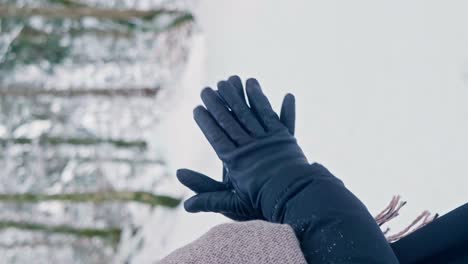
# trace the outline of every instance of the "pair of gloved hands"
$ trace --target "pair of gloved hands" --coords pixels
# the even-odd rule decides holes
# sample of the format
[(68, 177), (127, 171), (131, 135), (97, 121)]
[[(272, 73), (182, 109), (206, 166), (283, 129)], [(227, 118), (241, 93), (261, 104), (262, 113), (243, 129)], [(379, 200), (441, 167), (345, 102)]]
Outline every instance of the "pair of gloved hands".
[[(180, 182), (197, 194), (184, 203), (185, 209), (189, 212), (216, 212), (221, 213), (227, 217), (237, 221), (244, 221), (258, 219), (264, 219), (261, 212), (258, 208), (254, 208), (251, 203), (243, 201), (240, 194), (236, 192), (229, 176), (229, 168), (227, 164), (223, 162), (223, 182), (218, 182), (207, 176), (198, 172), (187, 169), (181, 169), (177, 171), (177, 176)], [(245, 98), (243, 85), (241, 79), (237, 76), (232, 76), (227, 80), (218, 84), (219, 89), (218, 94), (210, 88), (206, 88), (202, 93), (202, 99), (205, 104), (224, 110), (222, 106), (224, 104), (222, 94), (230, 99), (232, 103), (236, 103), (240, 107), (244, 107), (244, 111), (248, 111), (248, 107)], [(291, 135), (294, 135), (295, 127), (295, 97), (291, 94), (287, 94), (283, 100), (280, 117), (280, 121), (288, 130)], [(261, 124), (255, 121), (256, 117), (252, 115), (250, 121), (247, 115), (245, 122), (252, 123), (252, 133), (262, 134), (266, 131)], [(199, 118), (209, 117), (209, 113), (201, 107), (197, 107), (194, 112), (197, 123), (205, 122)]]
[(216, 181), (207, 176), (191, 170), (182, 169), (177, 172), (178, 179), (197, 194), (186, 201), (184, 205), (188, 212), (217, 212), (235, 220), (263, 219), (272, 222), (289, 224), (296, 232), (306, 259), (311, 263), (398, 263), (390, 247), (376, 223), (363, 204), (344, 186), (342, 182), (321, 165), (309, 163), (298, 145), (294, 136), (295, 104), (293, 95), (285, 95), (280, 117), (275, 113), (255, 78), (246, 81), (247, 103), (240, 77), (234, 76), (225, 81), (219, 82), (217, 92), (208, 87), (202, 91), (201, 97), (206, 107), (198, 106), (194, 111), (194, 119), (224, 164), (224, 173), (223, 182)]

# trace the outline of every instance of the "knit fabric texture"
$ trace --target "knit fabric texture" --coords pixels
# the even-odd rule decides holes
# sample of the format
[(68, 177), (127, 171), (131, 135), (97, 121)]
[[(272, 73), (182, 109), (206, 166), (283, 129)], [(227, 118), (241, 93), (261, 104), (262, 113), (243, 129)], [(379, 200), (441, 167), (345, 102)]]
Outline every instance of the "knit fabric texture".
[(193, 242), (183, 247), (176, 250), (163, 259), (156, 263), (161, 264), (216, 264), (220, 263), (227, 264), (266, 264), (270, 263), (291, 264), (307, 264), (302, 252), (298, 241), (293, 230), (289, 225), (279, 224), (275, 224), (258, 220), (253, 221), (239, 222), (222, 224), (214, 227), (205, 234)]

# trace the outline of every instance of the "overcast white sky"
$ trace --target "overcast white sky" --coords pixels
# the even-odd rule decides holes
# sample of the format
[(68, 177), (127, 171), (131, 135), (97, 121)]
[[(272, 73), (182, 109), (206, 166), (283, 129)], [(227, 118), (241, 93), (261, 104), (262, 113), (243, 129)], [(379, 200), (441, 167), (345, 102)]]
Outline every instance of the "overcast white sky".
[[(200, 101), (198, 96), (200, 89), (232, 74), (258, 78), (277, 109), (285, 92), (295, 93), (297, 100), (297, 138), (310, 160), (321, 162), (345, 182), (350, 189), (357, 194), (373, 213), (383, 208), (394, 194), (400, 194), (409, 202), (395, 226), (405, 225), (424, 209), (434, 212), (444, 213), (468, 201), (468, 30), (467, 1), (345, 1), (328, 1), (201, 0), (197, 16), (204, 35), (198, 38), (184, 83), (184, 93), (177, 104), (177, 110), (170, 113), (166, 133), (169, 149), (170, 162), (173, 167), (191, 167), (219, 177), (220, 167), (215, 155), (192, 121), (192, 110)], [(190, 215), (180, 210), (177, 214), (177, 230), (169, 242), (171, 250), (196, 238), (213, 225), (226, 220), (213, 214)]]

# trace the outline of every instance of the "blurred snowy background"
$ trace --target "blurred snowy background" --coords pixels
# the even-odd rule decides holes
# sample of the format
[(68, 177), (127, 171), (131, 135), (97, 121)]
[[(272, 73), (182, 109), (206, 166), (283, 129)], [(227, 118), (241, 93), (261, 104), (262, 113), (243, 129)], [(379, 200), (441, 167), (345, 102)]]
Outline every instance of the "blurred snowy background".
[[(178, 107), (171, 115), (173, 128), (177, 123), (185, 127), (178, 132), (181, 138), (190, 132), (191, 137), (176, 142), (169, 139), (176, 134), (168, 132), (167, 141), (172, 143), (168, 151), (173, 168), (190, 167), (220, 179), (221, 165), (193, 121), (191, 111), (195, 105), (200, 104), (199, 93), (203, 86), (215, 86), (216, 82), (235, 73), (244, 78), (257, 77), (276, 108), (279, 109), (282, 97), (288, 92), (294, 93), (297, 99), (297, 137), (309, 160), (321, 162), (345, 182), (348, 187), (360, 197), (374, 215), (384, 208), (394, 194), (399, 194), (409, 203), (400, 211), (400, 216), (389, 223), (392, 234), (407, 225), (424, 210), (443, 214), (468, 201), (468, 33), (466, 29), (468, 2), (460, 0), (445, 2), (429, 0), (405, 1), (340, 0), (322, 1), (298, 0), (289, 1), (245, 0), (234, 1), (222, 0), (200, 0), (196, 10), (197, 24), (201, 27), (200, 52), (192, 52), (192, 75), (188, 76), (186, 92), (179, 98)], [(176, 248), (198, 237), (211, 226), (226, 220), (213, 214), (199, 214), (189, 215), (179, 208), (178, 227), (173, 234), (168, 250)]]
[[(187, 214), (181, 206), (173, 208), (177, 201), (192, 194), (176, 182), (174, 175), (177, 168), (186, 167), (220, 178), (221, 165), (192, 119), (192, 109), (200, 103), (199, 92), (205, 86), (211, 86), (235, 73), (243, 77), (257, 77), (277, 109), (285, 92), (293, 92), (297, 99), (297, 138), (310, 160), (323, 163), (363, 200), (373, 214), (377, 214), (396, 193), (409, 202), (390, 226), (394, 232), (406, 225), (424, 210), (442, 214), (468, 201), (468, 154), (468, 41), (466, 1), (295, 1), (226, 1), (153, 1), (80, 0), (79, 3), (106, 9), (143, 10), (148, 13), (127, 13), (117, 15), (107, 11), (108, 19), (87, 18), (78, 21), (31, 19), (28, 29), (23, 26), (25, 20), (1, 16), (0, 61), (0, 137), (1, 191), (4, 202), (0, 203), (0, 262), (19, 263), (47, 261), (80, 263), (107, 262), (152, 263), (160, 257), (200, 236), (212, 226), (229, 220), (216, 214)], [(26, 5), (39, 6), (49, 3), (75, 9), (76, 0), (11, 1), (1, 0), (1, 5)], [(37, 197), (11, 195), (28, 193), (41, 194), (78, 194), (83, 192), (107, 194), (106, 203), (97, 203), (102, 197), (86, 196), (59, 197), (52, 201)], [(155, 195), (156, 206), (148, 205), (148, 200), (128, 198), (128, 191)], [(159, 16), (153, 12), (161, 8), (183, 11)], [(41, 48), (40, 43), (59, 49), (51, 54)], [(24, 43), (12, 42), (24, 33)], [(123, 191), (128, 199), (115, 201)], [(53, 63), (41, 61), (41, 56), (51, 58)], [(161, 195), (172, 199), (161, 203)], [(17, 55), (11, 58), (12, 46)], [(52, 37), (43, 38), (44, 32)]]
[(157, 128), (164, 114), (165, 105), (177, 91), (177, 84), (185, 69), (195, 28), (191, 4), (181, 1), (40, 0), (25, 1), (0, 0), (0, 167), (0, 263), (142, 263), (156, 260), (173, 226), (168, 212), (180, 204), (181, 194), (169, 186), (174, 174), (169, 169), (157, 135)]

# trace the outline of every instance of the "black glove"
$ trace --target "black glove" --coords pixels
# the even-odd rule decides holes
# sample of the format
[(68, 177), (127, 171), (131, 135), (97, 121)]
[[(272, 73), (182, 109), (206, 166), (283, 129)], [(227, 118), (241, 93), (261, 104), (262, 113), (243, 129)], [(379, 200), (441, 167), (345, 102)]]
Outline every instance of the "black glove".
[[(199, 106), (194, 111), (195, 120), (227, 169), (227, 175), (233, 186), (232, 190), (217, 192), (215, 196), (207, 194), (193, 196), (184, 204), (187, 210), (193, 212), (203, 211), (224, 212), (227, 203), (232, 208), (237, 208), (241, 211), (248, 207), (252, 208), (270, 222), (285, 223), (291, 225), (296, 233), (308, 263), (399, 263), (377, 224), (365, 207), (344, 185), (327, 170), (319, 164), (309, 164), (294, 137), (279, 119), (255, 79), (249, 79), (245, 85), (250, 107), (245, 103), (232, 85), (226, 81), (218, 83), (218, 93), (209, 88), (204, 89), (201, 96), (206, 108)], [(248, 214), (252, 212), (242, 212)]]
[[(187, 169), (182, 169), (177, 171), (177, 177), (181, 183), (193, 191), (198, 194), (196, 199), (213, 199), (218, 202), (226, 201), (223, 209), (219, 212), (227, 217), (237, 221), (244, 221), (258, 219), (264, 219), (260, 211), (255, 209), (249, 204), (242, 204), (242, 206), (230, 207), (232, 204), (226, 202), (230, 200), (225, 198), (226, 195), (231, 195), (231, 192), (234, 190), (223, 162), (223, 182), (218, 182), (203, 174)], [(288, 94), (284, 97), (281, 109), (280, 120), (289, 131), (292, 134), (294, 134), (295, 124), (295, 99), (292, 94)], [(235, 89), (242, 101), (246, 104), (244, 93), (244, 89), (241, 80), (238, 76), (232, 76), (227, 80)], [(187, 205), (187, 209), (190, 210), (190, 201), (184, 203)]]

